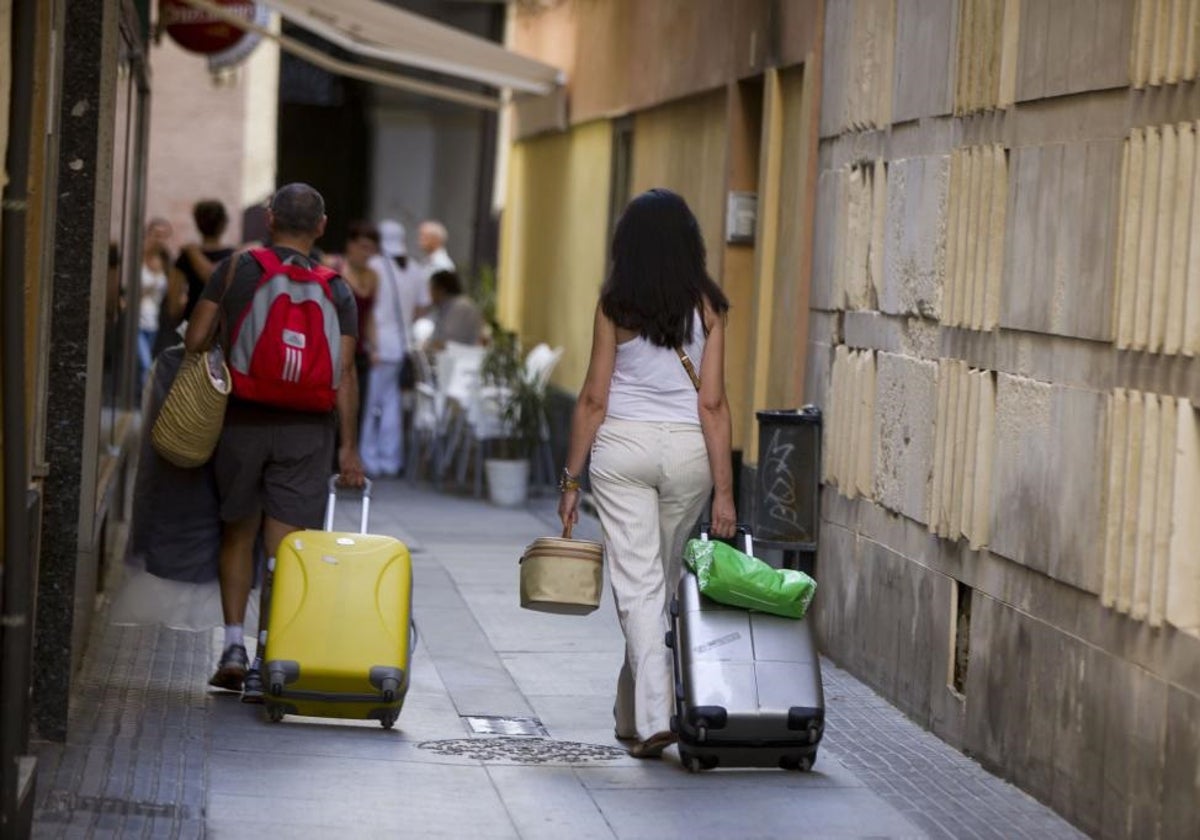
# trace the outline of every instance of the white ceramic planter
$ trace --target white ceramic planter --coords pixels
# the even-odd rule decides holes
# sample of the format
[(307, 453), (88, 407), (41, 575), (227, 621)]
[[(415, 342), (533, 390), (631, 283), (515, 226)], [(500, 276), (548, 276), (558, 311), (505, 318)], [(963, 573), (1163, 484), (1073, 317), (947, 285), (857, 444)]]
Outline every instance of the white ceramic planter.
[(530, 469), (529, 459), (515, 460), (485, 459), (485, 468), (490, 500), (497, 506), (510, 507), (521, 505), (527, 500)]

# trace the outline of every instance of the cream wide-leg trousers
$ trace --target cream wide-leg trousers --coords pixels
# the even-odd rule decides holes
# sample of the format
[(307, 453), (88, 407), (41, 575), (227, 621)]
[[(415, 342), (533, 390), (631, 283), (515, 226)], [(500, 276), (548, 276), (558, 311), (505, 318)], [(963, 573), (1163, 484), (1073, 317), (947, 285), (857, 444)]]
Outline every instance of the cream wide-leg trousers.
[(590, 465), (591, 486), (603, 528), (611, 584), (618, 616), (626, 641), (626, 657), (619, 676), (614, 711), (617, 735), (644, 738), (668, 730), (674, 695), (671, 655), (663, 640), (669, 625), (668, 604), (678, 584), (684, 542), (710, 497), (712, 481), (704, 440), (699, 425), (607, 419), (600, 426), (593, 446)]

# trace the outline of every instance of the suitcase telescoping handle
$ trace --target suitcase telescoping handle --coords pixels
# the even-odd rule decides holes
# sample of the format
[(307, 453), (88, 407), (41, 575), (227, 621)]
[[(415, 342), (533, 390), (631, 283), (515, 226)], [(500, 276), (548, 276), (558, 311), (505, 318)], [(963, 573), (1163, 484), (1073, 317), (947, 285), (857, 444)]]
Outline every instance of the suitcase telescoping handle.
[[(329, 492), (325, 516), (324, 531), (334, 531), (333, 525), (338, 486), (339, 474), (334, 474), (329, 480), (328, 484)], [(362, 499), (360, 533), (367, 533), (368, 527), (372, 483), (370, 479), (364, 477), (364, 482), (362, 490)]]
[[(742, 523), (738, 523), (737, 528), (737, 536), (742, 537), (744, 542), (744, 553), (753, 557), (753, 542), (751, 534), (748, 527)], [(707, 522), (702, 522), (700, 526), (700, 539), (708, 542), (711, 523)]]

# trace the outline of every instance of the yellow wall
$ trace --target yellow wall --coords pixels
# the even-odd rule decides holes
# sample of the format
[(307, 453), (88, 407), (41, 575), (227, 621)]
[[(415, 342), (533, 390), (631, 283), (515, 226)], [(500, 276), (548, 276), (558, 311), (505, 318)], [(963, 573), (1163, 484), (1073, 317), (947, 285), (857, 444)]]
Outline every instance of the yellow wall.
[(782, 134), (780, 168), (777, 248), (775, 256), (775, 280), (769, 357), (764, 361), (768, 367), (765, 408), (793, 408), (801, 405), (806, 367), (812, 226), (810, 169), (814, 158), (812, 124), (816, 112), (812, 101), (816, 91), (810, 74), (800, 66), (779, 73)]
[(664, 187), (680, 194), (688, 203), (700, 224), (708, 254), (708, 269), (714, 279), (719, 279), (723, 249), (726, 145), (726, 114), (725, 93), (723, 89), (639, 113), (635, 117), (633, 136), (633, 168), (630, 193), (631, 197), (654, 187)]
[(519, 332), (527, 349), (540, 340), (565, 349), (553, 376), (553, 383), (569, 391), (577, 391), (586, 373), (591, 342), (594, 307), (605, 272), (612, 129), (608, 121), (599, 121), (576, 127), (567, 133), (542, 136), (514, 144), (509, 163), (508, 190), (502, 226), (497, 310), (500, 323)]
[[(759, 194), (754, 305), (754, 338), (749, 358), (753, 389), (742, 420), (746, 428), (756, 429), (756, 410), (798, 408), (802, 401), (808, 344), (808, 316), (813, 217), (812, 176), (815, 158), (816, 75), (799, 67), (768, 72), (765, 85)], [(757, 463), (757, 434), (745, 443), (746, 462)]]

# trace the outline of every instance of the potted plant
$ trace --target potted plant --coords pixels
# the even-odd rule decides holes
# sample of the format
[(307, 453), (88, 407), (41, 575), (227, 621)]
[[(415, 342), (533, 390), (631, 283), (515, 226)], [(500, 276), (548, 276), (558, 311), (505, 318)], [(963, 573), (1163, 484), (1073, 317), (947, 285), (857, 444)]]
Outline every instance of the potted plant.
[(491, 500), (498, 505), (511, 506), (522, 504), (527, 499), (531, 457), (540, 442), (545, 406), (545, 396), (536, 384), (527, 381), (519, 341), (516, 333), (496, 327), (493, 332), (492, 340), (484, 359), (481, 371), (484, 405), (490, 405), (492, 418), (495, 422), (492, 456), (485, 458), (484, 465)]

